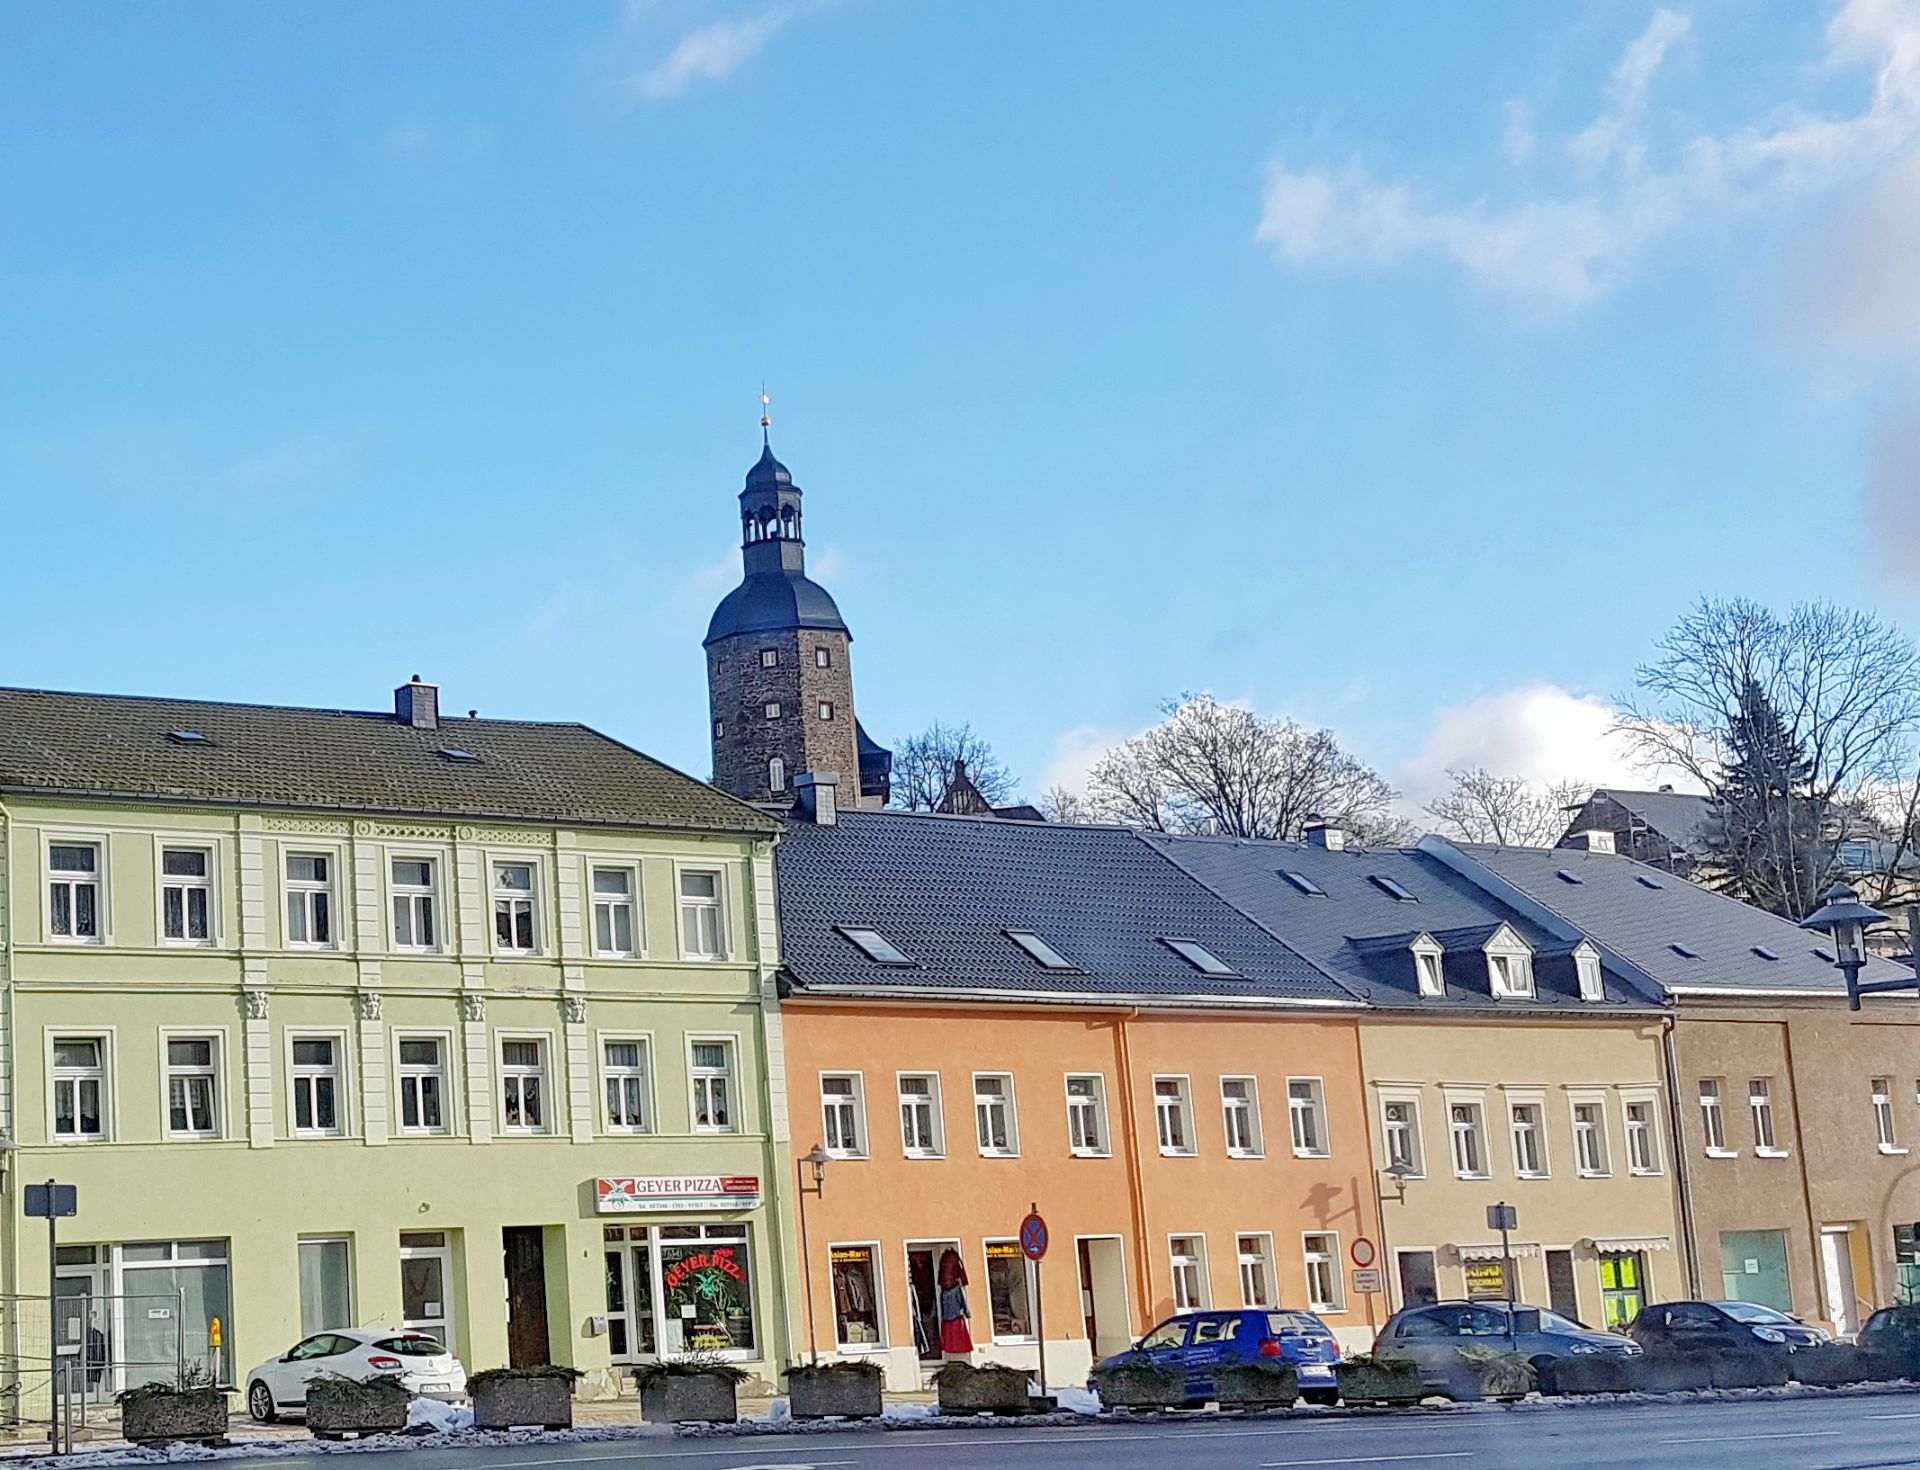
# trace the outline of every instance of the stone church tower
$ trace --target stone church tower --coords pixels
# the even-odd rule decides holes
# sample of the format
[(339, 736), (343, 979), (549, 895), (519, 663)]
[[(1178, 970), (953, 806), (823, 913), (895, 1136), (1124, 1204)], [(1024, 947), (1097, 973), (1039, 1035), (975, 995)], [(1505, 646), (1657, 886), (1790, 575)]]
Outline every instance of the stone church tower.
[(837, 802), (843, 806), (884, 806), (890, 790), (891, 753), (869, 740), (855, 715), (850, 658), (851, 635), (829, 593), (805, 575), (801, 490), (768, 445), (749, 473), (740, 496), (744, 579), (716, 608), (706, 637), (713, 758), (713, 782), (723, 790), (754, 803), (792, 803), (797, 776), (837, 777)]

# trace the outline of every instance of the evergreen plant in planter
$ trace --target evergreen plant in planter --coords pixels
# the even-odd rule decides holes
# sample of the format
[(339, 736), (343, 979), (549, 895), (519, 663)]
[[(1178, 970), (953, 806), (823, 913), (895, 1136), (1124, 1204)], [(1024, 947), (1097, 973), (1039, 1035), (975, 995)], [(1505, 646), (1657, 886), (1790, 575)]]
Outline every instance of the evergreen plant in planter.
[(1547, 1359), (1536, 1369), (1542, 1393), (1570, 1396), (1632, 1392), (1636, 1387), (1631, 1366), (1636, 1360), (1624, 1355), (1605, 1353), (1579, 1356), (1567, 1356)]
[(691, 1422), (730, 1423), (738, 1421), (737, 1386), (751, 1376), (736, 1365), (712, 1354), (692, 1354), (676, 1359), (665, 1359), (634, 1368), (633, 1373), (645, 1422), (656, 1424)]
[(582, 1373), (576, 1368), (558, 1365), (542, 1365), (533, 1367), (487, 1369), (469, 1376), (467, 1383), (477, 1429), (496, 1430), (527, 1426), (557, 1431), (572, 1428), (573, 1386)]
[(1418, 1365), (1408, 1361), (1380, 1358), (1367, 1354), (1357, 1354), (1335, 1364), (1335, 1374), (1343, 1403), (1353, 1406), (1381, 1403), (1394, 1404), (1417, 1404), (1425, 1395), (1422, 1373)]
[(1261, 1359), (1256, 1361), (1226, 1365), (1216, 1370), (1214, 1376), (1216, 1399), (1221, 1408), (1252, 1411), (1291, 1407), (1300, 1396), (1297, 1372), (1293, 1366), (1273, 1360)]
[(1502, 1353), (1474, 1347), (1458, 1349), (1455, 1360), (1447, 1372), (1447, 1396), (1457, 1401), (1473, 1402), (1489, 1399), (1512, 1401), (1522, 1398), (1534, 1387), (1534, 1372), (1528, 1360), (1516, 1353)]
[(1821, 1386), (1840, 1386), (1873, 1381), (1893, 1375), (1885, 1363), (1870, 1351), (1843, 1343), (1826, 1343), (1798, 1349), (1789, 1358), (1789, 1367), (1794, 1379), (1804, 1385)]
[(993, 1364), (976, 1366), (960, 1361), (945, 1363), (932, 1377), (937, 1390), (939, 1411), (943, 1414), (984, 1413), (1019, 1414), (1028, 1412), (1030, 1407), (1029, 1386), (1033, 1377), (1029, 1371)]
[(383, 1375), (364, 1381), (337, 1376), (321, 1376), (308, 1385), (306, 1400), (306, 1426), (315, 1438), (334, 1439), (380, 1433), (399, 1433), (407, 1428), (412, 1396), (397, 1378)]
[(1905, 1303), (1876, 1314), (1879, 1323), (1866, 1350), (1877, 1360), (1876, 1377), (1920, 1379), (1920, 1305)]
[(121, 1411), (122, 1436), (132, 1444), (147, 1444), (171, 1441), (191, 1441), (224, 1445), (228, 1428), (229, 1412), (226, 1393), (213, 1385), (205, 1370), (190, 1366), (174, 1383), (154, 1382), (122, 1392), (116, 1397)]
[(1090, 1381), (1104, 1408), (1154, 1409), (1161, 1410), (1182, 1407), (1188, 1399), (1185, 1374), (1174, 1368), (1157, 1364), (1143, 1355), (1130, 1357), (1095, 1368)]
[(877, 1418), (883, 1413), (882, 1388), (885, 1374), (880, 1364), (866, 1359), (851, 1359), (826, 1364), (794, 1365), (787, 1370), (790, 1410), (796, 1420), (834, 1418), (862, 1419)]

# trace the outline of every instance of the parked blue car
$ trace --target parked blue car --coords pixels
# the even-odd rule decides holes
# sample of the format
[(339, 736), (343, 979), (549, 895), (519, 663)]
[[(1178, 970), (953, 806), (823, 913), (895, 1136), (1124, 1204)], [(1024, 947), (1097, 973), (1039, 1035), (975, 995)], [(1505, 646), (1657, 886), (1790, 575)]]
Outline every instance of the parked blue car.
[(1294, 1365), (1303, 1398), (1310, 1403), (1331, 1404), (1338, 1399), (1333, 1367), (1341, 1354), (1333, 1333), (1320, 1318), (1308, 1311), (1255, 1308), (1186, 1313), (1158, 1324), (1127, 1351), (1102, 1361), (1100, 1368), (1143, 1360), (1184, 1372), (1188, 1400), (1202, 1404), (1216, 1395), (1212, 1375), (1219, 1367), (1265, 1359)]

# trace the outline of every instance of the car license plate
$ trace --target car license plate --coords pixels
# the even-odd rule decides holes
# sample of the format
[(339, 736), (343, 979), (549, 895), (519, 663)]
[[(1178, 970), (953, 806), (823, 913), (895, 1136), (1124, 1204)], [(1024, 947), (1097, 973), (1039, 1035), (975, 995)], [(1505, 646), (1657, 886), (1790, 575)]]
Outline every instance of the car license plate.
[(1334, 1376), (1332, 1365), (1320, 1364), (1302, 1364), (1297, 1367), (1298, 1376), (1312, 1378), (1330, 1378)]
[(452, 1386), (450, 1382), (436, 1381), (432, 1382), (423, 1382), (420, 1387), (420, 1392), (442, 1392), (449, 1391)]

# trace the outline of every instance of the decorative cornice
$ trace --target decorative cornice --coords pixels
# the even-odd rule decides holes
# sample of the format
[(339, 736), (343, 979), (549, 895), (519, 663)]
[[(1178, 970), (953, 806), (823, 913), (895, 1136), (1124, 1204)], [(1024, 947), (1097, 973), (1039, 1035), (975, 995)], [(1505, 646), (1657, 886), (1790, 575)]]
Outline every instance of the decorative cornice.
[(456, 831), (457, 839), (466, 842), (552, 848), (556, 842), (556, 833), (550, 830), (469, 826), (462, 825)]
[(298, 833), (310, 835), (345, 836), (349, 834), (349, 824), (344, 820), (336, 819), (269, 816), (261, 820), (261, 829), (268, 832)]

